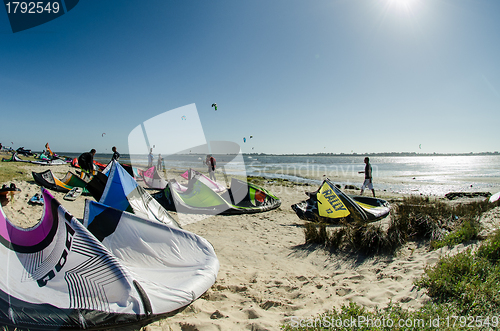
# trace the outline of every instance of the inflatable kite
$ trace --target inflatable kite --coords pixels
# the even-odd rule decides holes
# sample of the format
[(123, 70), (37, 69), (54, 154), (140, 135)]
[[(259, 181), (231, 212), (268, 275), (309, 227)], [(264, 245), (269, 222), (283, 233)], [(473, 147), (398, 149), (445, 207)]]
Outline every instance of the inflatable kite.
[(328, 179), (325, 179), (317, 191), (308, 193), (309, 199), (293, 205), (291, 207), (301, 219), (309, 221), (314, 221), (336, 223), (344, 219), (359, 219), (366, 222), (376, 221), (385, 217), (389, 214), (390, 208), (388, 202), (381, 199), (359, 196), (350, 196), (345, 194)]
[(256, 185), (233, 178), (232, 179), (230, 188), (218, 193), (204, 183), (204, 179), (195, 174), (189, 181), (186, 188), (181, 186), (174, 180), (169, 181), (168, 186), (162, 191), (152, 195), (158, 202), (168, 210), (185, 213), (200, 214), (223, 214), (221, 215), (256, 213), (262, 212), (278, 208), (281, 204), (280, 199), (267, 190)]
[(47, 190), (42, 189), (44, 201), (44, 213), (39, 223), (31, 228), (26, 229), (15, 226), (8, 220), (0, 207), (0, 313), (0, 326), (36, 330), (95, 329), (112, 329), (124, 326), (141, 325), (158, 318), (170, 315), (194, 301), (215, 282), (219, 263), (212, 246), (204, 239), (192, 233), (131, 214), (93, 203), (87, 203), (84, 222), (88, 229), (82, 223), (67, 212)]
[(165, 188), (167, 185), (167, 181), (161, 177), (161, 176), (158, 172), (156, 167), (154, 166), (142, 172), (141, 173), (141, 177), (144, 182), (149, 188), (161, 190)]
[(87, 184), (85, 181), (74, 174), (72, 172), (68, 171), (64, 178), (60, 180), (53, 174), (51, 170), (47, 170), (41, 173), (32, 172), (32, 176), (37, 184), (48, 189), (59, 192), (69, 192), (72, 188), (77, 187), (84, 188), (83, 193), (87, 195), (88, 191), (85, 188)]
[(133, 213), (141, 217), (152, 220), (156, 220), (160, 222), (171, 226), (180, 228), (180, 226), (170, 215), (167, 210), (148, 193), (143, 187), (139, 186), (133, 177), (116, 161), (111, 161), (111, 166), (107, 176), (100, 172), (87, 184), (87, 188), (94, 198), (104, 205), (112, 207), (119, 210)]

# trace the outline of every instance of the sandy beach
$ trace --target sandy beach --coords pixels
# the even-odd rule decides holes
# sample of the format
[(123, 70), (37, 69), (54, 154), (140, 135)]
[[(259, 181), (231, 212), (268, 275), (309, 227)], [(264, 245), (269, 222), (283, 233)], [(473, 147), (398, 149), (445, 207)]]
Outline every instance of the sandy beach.
[[(418, 290), (412, 283), (421, 276), (426, 266), (435, 264), (442, 255), (455, 253), (464, 249), (464, 245), (431, 251), (422, 243), (410, 242), (394, 255), (365, 258), (357, 255), (333, 254), (315, 246), (304, 245), (303, 221), (299, 219), (289, 206), (306, 199), (304, 192), (316, 190), (315, 186), (280, 183), (269, 181), (264, 186), (280, 198), (282, 203), (278, 209), (263, 213), (232, 216), (199, 217), (172, 213), (185, 229), (206, 238), (213, 246), (220, 262), (220, 270), (215, 284), (200, 298), (175, 316), (154, 322), (142, 329), (149, 330), (278, 330), (280, 326), (291, 321), (292, 317), (306, 319), (335, 307), (354, 302), (370, 309), (386, 307), (391, 302), (400, 304), (403, 308), (418, 309), (429, 299), (424, 290)], [(28, 204), (29, 199), (40, 190), (31, 177), (31, 171), (41, 172), (50, 168), (58, 178), (63, 178), (67, 171), (77, 171), (69, 166), (29, 166), (18, 162), (19, 171), (26, 173), (26, 180), (13, 181), (21, 190), (2, 208), (12, 222), (24, 227), (33, 226), (41, 216), (42, 206)], [(81, 196), (75, 201), (63, 200), (64, 193), (51, 192), (60, 203), (76, 218), (83, 219), (85, 199), (93, 199), (88, 196)], [(495, 208), (482, 217), (485, 234), (497, 228), (500, 221), (500, 208)], [(401, 197), (393, 193), (378, 192), (380, 197), (393, 203)], [(387, 218), (379, 222), (389, 222)], [(359, 193), (354, 190), (347, 193)]]

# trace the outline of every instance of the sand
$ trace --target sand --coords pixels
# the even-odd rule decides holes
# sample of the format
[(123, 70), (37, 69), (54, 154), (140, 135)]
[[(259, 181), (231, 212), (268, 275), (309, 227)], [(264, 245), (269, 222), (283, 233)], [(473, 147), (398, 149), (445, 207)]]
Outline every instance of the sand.
[[(175, 316), (154, 322), (142, 329), (151, 330), (278, 330), (281, 324), (290, 323), (292, 318), (310, 318), (317, 314), (354, 302), (371, 309), (385, 307), (391, 302), (400, 304), (403, 308), (418, 309), (429, 299), (424, 290), (418, 290), (414, 283), (423, 273), (426, 266), (435, 264), (441, 256), (461, 251), (467, 247), (460, 244), (452, 249), (444, 248), (431, 252), (426, 245), (412, 242), (403, 247), (396, 255), (366, 258), (355, 255), (333, 254), (317, 247), (304, 245), (303, 221), (296, 216), (289, 206), (307, 198), (303, 191), (312, 191), (318, 187), (308, 186), (286, 186), (268, 182), (265, 187), (280, 197), (282, 204), (280, 208), (268, 212), (248, 215), (201, 217), (172, 214), (186, 230), (194, 232), (211, 242), (220, 261), (220, 270), (215, 284), (200, 298)], [(22, 191), (14, 196), (3, 208), (7, 216), (14, 222), (25, 227), (33, 226), (42, 215), (42, 207), (28, 204), (28, 200), (41, 189), (31, 180), (14, 182)], [(77, 218), (82, 219), (84, 211), (84, 200), (92, 197), (81, 196), (75, 201), (63, 200), (64, 193), (51, 192), (64, 207)], [(485, 214), (482, 219), (485, 235), (497, 228), (500, 221), (500, 210), (496, 208)], [(52, 171), (61, 179), (68, 170), (77, 170), (68, 166), (51, 166)], [(50, 167), (27, 168), (41, 173)], [(385, 197), (391, 201), (399, 197), (392, 194)]]

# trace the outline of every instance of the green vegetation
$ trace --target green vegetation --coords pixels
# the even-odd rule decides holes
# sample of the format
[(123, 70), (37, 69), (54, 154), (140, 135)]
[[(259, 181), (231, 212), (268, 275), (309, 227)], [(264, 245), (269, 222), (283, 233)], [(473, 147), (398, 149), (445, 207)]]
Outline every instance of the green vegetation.
[[(425, 289), (432, 300), (416, 311), (405, 310), (396, 304), (390, 304), (385, 308), (372, 311), (354, 303), (308, 319), (291, 318), (289, 322), (282, 326), (282, 330), (468, 330), (472, 328), (480, 330), (490, 330), (500, 327), (500, 229), (495, 234), (481, 243), (476, 250), (468, 249), (453, 256), (442, 257), (434, 266), (426, 268), (423, 277), (414, 283), (420, 290)], [(391, 248), (388, 242), (401, 244), (410, 239), (428, 239), (432, 248), (455, 244), (478, 238), (479, 225), (478, 218), (484, 212), (499, 205), (499, 203), (477, 202), (453, 206), (427, 198), (414, 197), (403, 200), (394, 210), (393, 220), (385, 232), (378, 227), (365, 225), (347, 225), (343, 228), (326, 235), (326, 225), (320, 225), (318, 231), (315, 225), (309, 224), (305, 227), (306, 243), (320, 243), (331, 248), (347, 248), (363, 252), (382, 247)]]
[(454, 256), (443, 257), (435, 266), (427, 268), (422, 278), (415, 283), (421, 289), (425, 289), (432, 300), (416, 311), (405, 310), (398, 305), (390, 304), (385, 308), (371, 311), (355, 303), (346, 304), (339, 310), (335, 309), (327, 313), (306, 319), (291, 318), (289, 322), (282, 326), (282, 330), (325, 330), (329, 329), (340, 330), (468, 330), (472, 328), (480, 330), (490, 330), (500, 327), (500, 229), (493, 236), (481, 244), (477, 250), (468, 249)]
[(498, 259), (500, 255), (500, 232), (498, 229), (494, 236), (481, 245), (475, 253), (469, 249), (457, 255), (443, 258), (438, 262), (436, 266), (426, 269), (423, 278), (416, 284), (421, 288), (426, 288), (429, 295), (438, 303), (454, 302), (462, 315), (500, 315), (500, 266)]
[[(31, 167), (28, 163), (24, 164), (24, 162), (21, 167), (19, 162), (0, 162), (0, 185), (7, 184), (14, 180), (28, 180), (33, 177), (31, 177), (31, 170), (25, 168)], [(0, 160), (2, 157), (6, 158), (10, 158), (10, 154), (8, 155), (4, 154), (0, 154)]]
[(334, 251), (339, 251), (369, 255), (380, 254), (392, 254), (399, 248), (410, 240), (429, 240), (431, 249), (435, 249), (445, 246), (451, 246), (477, 239), (480, 229), (479, 218), (482, 213), (498, 205), (498, 203), (492, 204), (484, 201), (453, 205), (427, 197), (413, 196), (404, 199), (391, 210), (391, 219), (385, 231), (381, 225), (368, 224), (357, 220), (342, 223), (343, 227), (327, 232), (327, 224), (306, 223), (304, 230), (306, 244), (317, 244)]

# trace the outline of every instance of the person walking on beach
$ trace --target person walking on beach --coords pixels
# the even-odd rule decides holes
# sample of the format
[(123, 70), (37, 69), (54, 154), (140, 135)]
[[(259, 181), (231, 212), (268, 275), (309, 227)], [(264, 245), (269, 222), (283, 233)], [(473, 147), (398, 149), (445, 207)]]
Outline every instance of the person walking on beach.
[(151, 168), (153, 164), (153, 160), (154, 158), (152, 152), (152, 150), (154, 149), (150, 148), (150, 152), (148, 156), (148, 168)]
[(81, 154), (78, 159), (78, 163), (81, 169), (82, 177), (86, 174), (89, 176), (93, 176), (94, 172), (93, 159), (96, 152), (96, 150), (91, 148), (90, 152), (86, 152)]
[(117, 151), (116, 147), (114, 145), (112, 148), (113, 153), (111, 161), (115, 160), (116, 161), (118, 162), (119, 157), (120, 159), (120, 155)]
[(368, 187), (369, 190), (370, 188), (373, 194), (373, 197), (375, 197), (375, 191), (373, 187), (372, 178), (372, 168), (369, 162), (369, 158), (365, 157), (364, 161), (365, 165), (365, 170), (363, 171), (359, 171), (359, 173), (364, 173), (365, 175), (365, 179), (363, 185), (362, 184), (360, 195), (364, 195), (363, 194), (365, 187)]
[(215, 172), (216, 165), (216, 161), (214, 157), (210, 155), (207, 155), (205, 163), (208, 167), (209, 177), (215, 181), (216, 181)]

